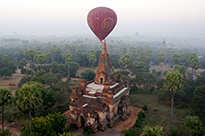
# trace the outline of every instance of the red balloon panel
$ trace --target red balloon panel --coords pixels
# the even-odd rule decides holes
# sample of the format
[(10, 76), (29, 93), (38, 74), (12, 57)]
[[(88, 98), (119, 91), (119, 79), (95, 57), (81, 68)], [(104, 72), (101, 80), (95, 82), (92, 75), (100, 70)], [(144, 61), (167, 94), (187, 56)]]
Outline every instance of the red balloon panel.
[(117, 20), (117, 16), (115, 12), (111, 9), (106, 7), (99, 7), (92, 9), (88, 14), (87, 18), (87, 22), (90, 28), (93, 32), (99, 39), (101, 41), (105, 39), (114, 28), (116, 24)]

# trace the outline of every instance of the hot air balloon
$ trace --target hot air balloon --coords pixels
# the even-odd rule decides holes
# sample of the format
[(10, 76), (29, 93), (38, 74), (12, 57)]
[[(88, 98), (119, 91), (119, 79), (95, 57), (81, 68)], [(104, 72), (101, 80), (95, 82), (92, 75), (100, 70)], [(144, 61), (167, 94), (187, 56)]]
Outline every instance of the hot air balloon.
[(117, 22), (117, 16), (115, 12), (111, 9), (106, 7), (98, 7), (93, 9), (88, 13), (87, 20), (88, 25), (93, 32), (99, 39), (101, 41), (105, 39), (114, 28)]

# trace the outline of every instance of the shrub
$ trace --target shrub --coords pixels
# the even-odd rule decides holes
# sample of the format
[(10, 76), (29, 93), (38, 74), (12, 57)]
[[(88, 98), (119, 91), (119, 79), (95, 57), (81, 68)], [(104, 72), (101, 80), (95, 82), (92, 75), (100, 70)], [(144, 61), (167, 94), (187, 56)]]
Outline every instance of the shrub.
[(66, 133), (70, 132), (71, 128), (71, 125), (66, 125), (66, 128), (65, 126), (64, 130)]
[(25, 74), (26, 73), (26, 69), (21, 69), (21, 74)]
[(145, 117), (145, 113), (141, 111), (138, 113), (138, 118), (139, 120), (143, 120)]
[(95, 75), (95, 72), (94, 72), (90, 70), (85, 70), (85, 71), (81, 73), (81, 77), (82, 79), (86, 79), (90, 81), (90, 80), (94, 79)]
[(85, 126), (87, 127), (84, 127), (83, 131), (84, 129), (84, 136), (90, 136), (91, 135), (93, 131), (92, 130), (89, 126)]
[(165, 136), (179, 136), (180, 134), (178, 130), (176, 129), (172, 129), (171, 131), (169, 130), (166, 134)]
[(152, 72), (154, 74), (157, 72), (156, 69), (153, 69)]
[(131, 73), (129, 71), (121, 70), (119, 71), (114, 72), (114, 75), (118, 75), (119, 74), (127, 76)]
[(70, 125), (72, 130), (77, 130), (78, 128), (76, 124), (75, 123), (71, 123)]
[(123, 131), (124, 135), (125, 136), (132, 136), (131, 130), (129, 129), (130, 130), (125, 130)]
[(140, 120), (138, 119), (137, 119), (134, 125), (134, 129), (135, 128), (141, 127), (142, 124)]
[(147, 106), (145, 105), (141, 108), (145, 111), (147, 110)]
[(25, 74), (31, 74), (33, 72), (31, 70), (27, 70), (26, 69)]
[(164, 77), (168, 72), (166, 69), (163, 73)]
[(0, 136), (11, 136), (12, 133), (10, 132), (8, 128), (4, 130), (4, 133), (1, 128), (0, 130)]

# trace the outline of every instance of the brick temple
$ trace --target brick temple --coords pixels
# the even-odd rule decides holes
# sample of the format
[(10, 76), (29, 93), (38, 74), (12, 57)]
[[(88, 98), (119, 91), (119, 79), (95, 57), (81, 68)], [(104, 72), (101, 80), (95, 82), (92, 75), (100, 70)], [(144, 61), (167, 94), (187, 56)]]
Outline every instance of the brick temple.
[(74, 86), (70, 95), (71, 101), (69, 105), (70, 109), (69, 114), (69, 123), (75, 123), (78, 128), (88, 126), (95, 132), (99, 130), (103, 130), (107, 127), (112, 127), (116, 121), (120, 119), (125, 120), (130, 116), (130, 111), (129, 90), (129, 86), (128, 81), (123, 81), (121, 75), (119, 74), (116, 79), (113, 73), (112, 67), (106, 47), (106, 42), (104, 41), (103, 49), (100, 57), (97, 71), (93, 80), (87, 82), (86, 80), (81, 80), (81, 84), (78, 86)]

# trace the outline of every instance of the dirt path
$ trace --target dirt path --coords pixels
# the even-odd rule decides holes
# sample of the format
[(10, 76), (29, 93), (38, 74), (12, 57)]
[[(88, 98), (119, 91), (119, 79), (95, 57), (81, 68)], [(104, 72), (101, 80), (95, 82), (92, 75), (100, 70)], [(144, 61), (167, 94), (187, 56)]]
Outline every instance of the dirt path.
[(131, 129), (134, 125), (136, 121), (137, 117), (138, 118), (137, 114), (139, 113), (137, 112), (143, 111), (142, 108), (139, 108), (130, 106), (130, 109), (131, 115), (128, 119), (123, 121), (119, 121), (116, 125), (113, 126), (113, 129), (118, 130), (122, 130), (120, 131), (125, 130)]
[[(13, 126), (8, 127), (8, 125), (6, 125), (5, 124), (4, 129), (9, 128), (10, 130), (11, 134), (12, 132), (11, 136), (20, 136), (20, 128), (12, 127)], [(2, 125), (0, 125), (0, 128), (2, 128)]]

